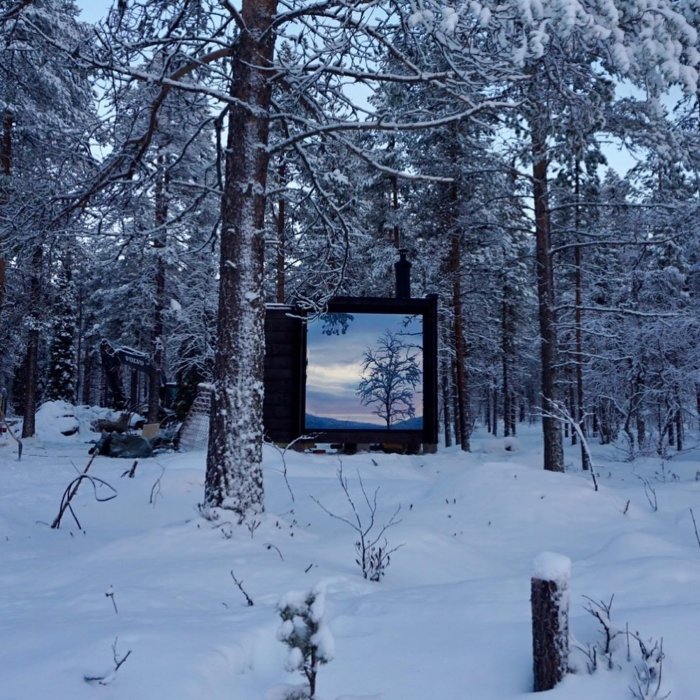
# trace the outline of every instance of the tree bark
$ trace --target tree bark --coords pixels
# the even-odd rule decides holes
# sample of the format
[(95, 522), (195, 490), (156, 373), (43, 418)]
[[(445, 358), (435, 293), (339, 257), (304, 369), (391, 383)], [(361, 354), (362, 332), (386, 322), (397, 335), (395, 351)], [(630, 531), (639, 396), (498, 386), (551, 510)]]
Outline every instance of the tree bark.
[(451, 422), (450, 399), (449, 363), (448, 358), (443, 357), (441, 364), (441, 379), (442, 389), (444, 432), (445, 447), (452, 447), (452, 427)]
[(218, 334), (205, 484), (204, 506), (231, 509), (240, 519), (263, 510), (262, 450), (263, 430), (262, 407), (263, 400), (264, 308), (263, 284), (265, 191), (269, 158), (267, 150), (271, 88), (264, 69), (272, 62), (275, 39), (271, 24), (276, 11), (277, 0), (243, 0), (241, 13), (244, 26), (233, 52), (225, 186), (222, 201), (220, 280), (217, 330)]
[(543, 413), (542, 422), (544, 449), (544, 470), (564, 472), (564, 459), (562, 434), (560, 422), (551, 415), (555, 410), (557, 340), (555, 323), (552, 264), (550, 252), (550, 224), (548, 204), (548, 160), (546, 148), (546, 140), (542, 123), (545, 117), (541, 116), (532, 118), (531, 131), (533, 162), (533, 191), (535, 214), (536, 270), (540, 335), (542, 409)]
[[(276, 265), (276, 302), (280, 304), (284, 304), (286, 300), (286, 199), (281, 195), (278, 201), (277, 222), (277, 242)], [(279, 167), (278, 172), (280, 178), (280, 182), (284, 184), (286, 177), (286, 164), (283, 160)]]
[[(0, 141), (0, 176), (2, 180), (0, 183), (0, 207), (6, 206), (9, 201), (9, 181), (11, 176), (12, 160), (12, 130), (14, 122), (14, 115), (8, 108), (3, 112), (2, 127), (2, 138)], [(6, 260), (2, 251), (2, 240), (0, 237), (0, 312), (2, 312), (4, 301), (4, 297), (6, 266)]]
[(515, 428), (513, 418), (511, 380), (510, 366), (513, 352), (513, 308), (507, 297), (508, 293), (507, 285), (502, 284), (503, 299), (501, 307), (501, 352), (502, 374), (503, 411), (504, 423), (504, 437), (508, 437), (515, 433)]
[(155, 263), (153, 324), (151, 329), (152, 347), (152, 367), (148, 379), (148, 404), (147, 419), (149, 423), (159, 422), (160, 416), (160, 395), (164, 357), (164, 322), (166, 279), (166, 272), (163, 251), (167, 244), (167, 229), (168, 200), (167, 195), (169, 180), (167, 170), (166, 156), (159, 154), (157, 158), (158, 173), (155, 188), (155, 212), (154, 221), (157, 233), (152, 242), (152, 247), (157, 250)]
[(679, 386), (675, 386), (675, 398), (677, 407), (674, 414), (675, 432), (675, 446), (677, 451), (679, 452), (683, 450), (683, 430), (682, 407), (680, 392)]
[(38, 243), (33, 253), (31, 263), (32, 268), (30, 290), (32, 310), (30, 314), (25, 363), (25, 396), (23, 414), (22, 438), (29, 438), (35, 435), (35, 417), (38, 400), (38, 354), (40, 337), (39, 332), (39, 310), (41, 306), (40, 296), (41, 292), (41, 282), (43, 258), (43, 249)]
[[(583, 367), (583, 339), (582, 316), (583, 290), (583, 270), (582, 251), (581, 246), (577, 245), (574, 250), (575, 262), (575, 348), (576, 414), (576, 418), (583, 436), (587, 436), (585, 413)], [(578, 237), (580, 226), (580, 161), (577, 157), (575, 169), (575, 196), (576, 200), (575, 215), (575, 229), (578, 243)], [(580, 448), (582, 469), (589, 470), (591, 465), (588, 454), (582, 439)]]
[(457, 373), (456, 362), (453, 357), (451, 365), (452, 393), (452, 399), (453, 409), (452, 413), (453, 417), (453, 430), (455, 438), (455, 443), (460, 444), (461, 442), (460, 426), (459, 415), (459, 405), (456, 387), (457, 379), (456, 381)]
[(532, 577), (531, 584), (534, 692), (550, 690), (563, 678), (567, 670), (569, 646), (568, 613), (568, 580), (547, 580), (543, 578)]
[(466, 346), (464, 338), (462, 299), (461, 279), (459, 265), (460, 260), (459, 251), (459, 232), (453, 232), (451, 243), (451, 262), (450, 266), (453, 277), (453, 339), (455, 352), (457, 413), (456, 417), (459, 427), (459, 441), (462, 451), (470, 451), (469, 402), (466, 373)]
[(491, 424), (491, 432), (494, 437), (497, 437), (498, 433), (498, 418), (499, 396), (498, 388), (494, 385), (489, 391), (491, 398), (490, 403), (492, 415)]
[(92, 405), (92, 392), (93, 370), (93, 363), (94, 355), (89, 343), (86, 343), (83, 356), (83, 365), (81, 395), (83, 404), (88, 405)]
[(399, 200), (398, 193), (398, 179), (395, 175), (390, 177), (391, 185), (391, 192), (393, 216), (394, 220), (393, 229), (393, 245), (398, 251), (401, 247), (401, 238), (400, 227), (398, 221)]

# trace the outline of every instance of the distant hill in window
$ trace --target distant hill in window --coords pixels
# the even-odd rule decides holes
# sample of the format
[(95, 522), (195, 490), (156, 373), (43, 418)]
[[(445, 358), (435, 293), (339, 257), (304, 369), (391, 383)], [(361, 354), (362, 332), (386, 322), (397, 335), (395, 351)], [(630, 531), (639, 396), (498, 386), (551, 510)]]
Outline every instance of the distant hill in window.
[[(312, 430), (382, 430), (386, 427), (378, 423), (360, 422), (356, 421), (335, 419), (328, 417), (305, 414), (305, 430)], [(391, 429), (406, 430), (421, 430), (423, 427), (423, 421), (422, 417), (416, 417), (394, 424)]]

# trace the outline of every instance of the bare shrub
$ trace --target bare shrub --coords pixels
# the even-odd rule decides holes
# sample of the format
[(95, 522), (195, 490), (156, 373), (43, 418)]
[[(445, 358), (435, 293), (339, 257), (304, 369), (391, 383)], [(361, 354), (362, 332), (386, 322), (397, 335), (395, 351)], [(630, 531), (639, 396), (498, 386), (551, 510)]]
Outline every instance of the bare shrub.
[(347, 479), (343, 473), (342, 461), (338, 470), (338, 479), (352, 513), (347, 517), (339, 515), (329, 510), (316, 498), (312, 497), (319, 507), (331, 517), (348, 525), (356, 534), (358, 538), (355, 543), (356, 562), (361, 569), (364, 578), (370, 581), (379, 582), (384, 575), (390, 563), (392, 554), (399, 549), (402, 545), (391, 547), (385, 535), (386, 531), (402, 521), (397, 517), (401, 509), (400, 503), (396, 508), (388, 521), (383, 524), (377, 523), (377, 516), (378, 506), (377, 502), (379, 487), (369, 496), (358, 470), (358, 478), (359, 486), (365, 505), (366, 513), (362, 514), (351, 494)]

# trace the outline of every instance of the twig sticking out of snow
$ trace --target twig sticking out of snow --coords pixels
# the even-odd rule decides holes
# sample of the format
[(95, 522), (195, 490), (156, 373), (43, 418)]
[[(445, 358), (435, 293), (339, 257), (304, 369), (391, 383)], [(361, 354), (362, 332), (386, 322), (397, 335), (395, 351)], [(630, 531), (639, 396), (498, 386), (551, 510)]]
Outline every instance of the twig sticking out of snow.
[(135, 460), (132, 465), (130, 469), (124, 471), (121, 475), (121, 477), (125, 477), (126, 476), (129, 478), (134, 478), (137, 465), (138, 465), (138, 460)]
[(120, 658), (117, 652), (118, 637), (116, 636), (112, 646), (114, 666), (113, 670), (103, 675), (95, 676), (84, 675), (85, 682), (90, 683), (96, 683), (100, 685), (109, 685), (114, 680), (119, 669), (126, 661), (132, 652), (130, 649), (124, 656)]
[(231, 569), (230, 574), (234, 582), (245, 598), (248, 606), (254, 606), (254, 602), (247, 592), (243, 589), (243, 581), (239, 580)]
[(254, 518), (246, 521), (245, 524), (250, 534), (252, 540), (255, 532), (261, 524), (261, 521)]
[(9, 425), (6, 419), (4, 412), (0, 408), (0, 424), (4, 425), (9, 435), (14, 439), (18, 446), (18, 461), (21, 461), (23, 446), (21, 439), (16, 436)]
[(663, 662), (665, 655), (663, 651), (663, 638), (657, 641), (653, 640), (643, 641), (637, 632), (632, 637), (638, 642), (642, 662), (635, 667), (635, 686), (629, 686), (635, 700), (664, 700), (669, 697), (670, 691), (661, 696), (661, 689)]
[(155, 507), (157, 498), (161, 495), (161, 481), (162, 477), (165, 473), (165, 468), (160, 464), (161, 468), (161, 473), (154, 483), (151, 488), (149, 499), (149, 503)]
[[(579, 647), (588, 658), (588, 669), (591, 674), (598, 669), (598, 655), (601, 654), (606, 659), (608, 670), (617, 667), (621, 669), (622, 665), (615, 656), (618, 650), (613, 643), (616, 638), (624, 634), (626, 641), (626, 662), (632, 666), (634, 684), (628, 687), (634, 699), (639, 700), (664, 700), (669, 697), (670, 692), (663, 693), (661, 688), (664, 653), (663, 648), (663, 638), (656, 640), (652, 639), (644, 640), (638, 632), (630, 633), (628, 624), (624, 631), (613, 624), (611, 620), (612, 596), (607, 604), (603, 601), (597, 602), (584, 595), (589, 602), (585, 609), (599, 621), (603, 629), (604, 643), (599, 642), (585, 647)], [(630, 645), (630, 638), (637, 642), (639, 652), (637, 660), (633, 662), (633, 651)]]
[(653, 512), (658, 512), (658, 500), (656, 491), (655, 487), (651, 484), (649, 480), (642, 476), (638, 475), (637, 474), (637, 478), (639, 478), (643, 485), (645, 495), (650, 506)]
[[(608, 602), (602, 601), (596, 601), (587, 596), (583, 597), (589, 602), (584, 609), (598, 620), (602, 628), (604, 640), (604, 642), (600, 651), (607, 662), (608, 669), (612, 669), (614, 665), (612, 653), (612, 644), (614, 639), (623, 632), (613, 625), (611, 618), (611, 611), (614, 598), (614, 593)], [(597, 668), (597, 646), (590, 647), (589, 660), (589, 672), (594, 672)]]
[(279, 453), (282, 463), (282, 472), (285, 483), (290, 495), (292, 502), (295, 502), (295, 496), (288, 479), (288, 470), (286, 460), (286, 454), (289, 449), (294, 447), (295, 444), (313, 439), (313, 436), (303, 435), (296, 438), (285, 446), (284, 448), (280, 448), (278, 445), (271, 441), (267, 443)]
[(279, 548), (275, 545), (270, 543), (266, 543), (265, 546), (267, 550), (273, 549), (277, 552), (279, 556), (281, 561), (284, 561), (284, 558)]
[(694, 527), (695, 536), (698, 543), (699, 548), (700, 546), (700, 536), (698, 532), (697, 522), (696, 521), (693, 510), (692, 508), (689, 508)]
[[(81, 525), (71, 505), (71, 501), (75, 496), (82, 481), (87, 480), (92, 484), (95, 498), (99, 502), (105, 502), (111, 500), (117, 496), (117, 492), (110, 484), (99, 478), (86, 475), (91, 466), (97, 454), (95, 451), (89, 460), (82, 473), (67, 486), (63, 494), (58, 514), (51, 525), (51, 529), (59, 529), (65, 511), (69, 510), (75, 521), (78, 528), (82, 529)], [(97, 489), (100, 486), (105, 486), (109, 489), (111, 493), (105, 497), (98, 496)]]
[(118, 615), (118, 611), (116, 603), (114, 596), (114, 591), (112, 586), (110, 585), (108, 589), (105, 593), (105, 596), (111, 599), (112, 604), (116, 615), (117, 613)]

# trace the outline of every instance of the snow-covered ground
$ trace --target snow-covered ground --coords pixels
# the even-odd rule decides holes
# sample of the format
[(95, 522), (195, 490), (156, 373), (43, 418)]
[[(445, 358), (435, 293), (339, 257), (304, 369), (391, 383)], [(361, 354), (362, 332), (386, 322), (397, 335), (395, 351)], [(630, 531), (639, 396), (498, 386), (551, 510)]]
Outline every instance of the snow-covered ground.
[[(586, 674), (584, 653), (574, 650), (571, 662), (581, 668), (548, 694), (554, 700), (617, 700), (632, 697), (639, 646), (632, 636), (663, 641), (664, 659), (660, 694), (681, 700), (699, 699), (700, 555), (690, 508), (700, 521), (700, 449), (665, 460), (647, 458), (629, 464), (615, 448), (595, 448), (600, 491), (578, 467), (578, 448), (568, 448), (568, 473), (555, 474), (542, 471), (539, 427), (522, 426), (514, 451), (503, 450), (504, 441), (476, 432), (471, 455), (452, 449), (425, 456), (366, 454), (342, 457), (342, 469), (362, 520), (367, 522), (367, 505), (360, 489), (359, 474), (370, 499), (377, 488), (377, 524), (387, 523), (400, 504), (400, 522), (385, 533), (390, 547), (398, 547), (380, 583), (364, 580), (355, 559), (355, 531), (325, 511), (353, 520), (353, 515), (337, 476), (341, 457), (286, 453), (286, 475), (279, 450), (265, 448), (266, 514), (248, 526), (204, 519), (196, 508), (203, 495), (204, 452), (167, 453), (139, 461), (134, 478), (122, 476), (133, 460), (98, 457), (88, 472), (116, 488), (117, 497), (99, 503), (85, 481), (72, 504), (82, 529), (67, 512), (58, 531), (50, 528), (67, 485), (88, 462), (86, 423), (76, 435), (64, 437), (47, 423), (36, 438), (25, 441), (22, 461), (17, 461), (15, 444), (0, 436), (0, 694), (1, 700), (262, 700), (279, 697), (284, 684), (301, 684), (302, 677), (285, 671), (288, 649), (278, 639), (278, 601), (288, 593), (326, 586), (325, 621), (334, 640), (335, 658), (319, 670), (317, 697), (326, 700), (511, 700), (529, 696), (532, 687), (530, 581), (536, 556), (548, 550), (572, 561), (570, 589), (572, 646), (585, 648), (601, 640), (601, 627), (585, 608), (591, 601), (612, 603), (612, 624), (631, 633), (616, 637), (613, 668)], [(232, 577), (232, 573), (255, 603), (250, 607)], [(131, 653), (113, 676), (115, 660)]]

